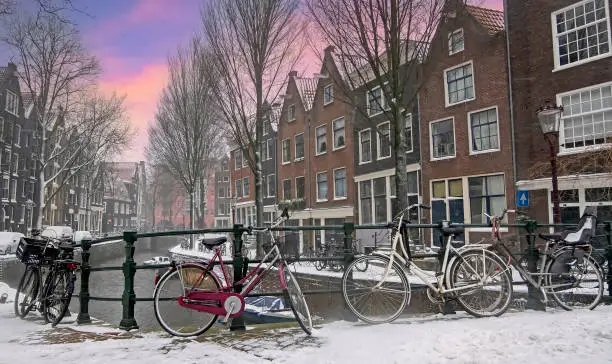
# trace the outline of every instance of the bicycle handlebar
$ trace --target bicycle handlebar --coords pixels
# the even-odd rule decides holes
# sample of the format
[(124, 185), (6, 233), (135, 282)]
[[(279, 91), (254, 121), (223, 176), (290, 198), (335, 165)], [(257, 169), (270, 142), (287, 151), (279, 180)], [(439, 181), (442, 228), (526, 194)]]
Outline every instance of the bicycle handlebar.
[(507, 213), (514, 213), (517, 211), (513, 209), (504, 209), (501, 214), (502, 215), (497, 216), (493, 215), (488, 215), (488, 214), (483, 212), (484, 215), (491, 219), (491, 224), (494, 217), (497, 221), (502, 221), (505, 217)]

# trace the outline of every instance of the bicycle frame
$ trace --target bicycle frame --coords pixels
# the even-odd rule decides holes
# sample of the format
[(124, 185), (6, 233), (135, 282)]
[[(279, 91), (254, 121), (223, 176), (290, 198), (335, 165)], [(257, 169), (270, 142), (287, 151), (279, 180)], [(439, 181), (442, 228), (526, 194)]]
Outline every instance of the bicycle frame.
[[(403, 243), (403, 239), (401, 231), (401, 222), (403, 221), (404, 212), (402, 212), (399, 219), (400, 223), (400, 228), (393, 227), (396, 232), (392, 240), (391, 253), (385, 253), (378, 251), (371, 252), (375, 255), (383, 256), (390, 259), (382, 279), (374, 288), (379, 288), (387, 278), (393, 264), (396, 259), (401, 262), (401, 266), (409, 268), (411, 273), (414, 273), (425, 284), (430, 288), (440, 294), (469, 290), (482, 285), (487, 277), (483, 277), (479, 283), (471, 284), (455, 288), (447, 289), (443, 283), (446, 279), (449, 256), (451, 252), (456, 256), (463, 259), (458, 253), (459, 250), (453, 247), (451, 243), (453, 235), (450, 235), (446, 243), (446, 247), (441, 269), (441, 274), (432, 275), (414, 264)], [(397, 251), (397, 246), (400, 241), (401, 255)], [(430, 279), (436, 279), (437, 286), (431, 283)], [(473, 269), (472, 270), (473, 273), (478, 274)], [(468, 267), (472, 268), (468, 263)]]

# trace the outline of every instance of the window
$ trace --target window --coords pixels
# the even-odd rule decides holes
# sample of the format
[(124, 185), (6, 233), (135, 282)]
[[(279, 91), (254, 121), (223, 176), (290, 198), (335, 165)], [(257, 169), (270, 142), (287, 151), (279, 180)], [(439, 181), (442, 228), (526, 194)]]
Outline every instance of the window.
[(17, 185), (16, 180), (13, 180), (13, 183), (10, 184), (10, 193), (11, 199), (12, 201), (16, 201), (17, 191)]
[(317, 181), (317, 201), (327, 201), (328, 199), (328, 193), (327, 176), (327, 172), (320, 172), (322, 173), (317, 173), (316, 177)]
[(374, 200), (374, 223), (380, 223), (387, 222), (387, 208), (386, 177), (381, 177), (373, 180)]
[(497, 106), (489, 109), (468, 113), (469, 120), (470, 148), (470, 153), (476, 153), (499, 150), (498, 112), (497, 111)]
[(267, 160), (271, 160), (273, 158), (274, 150), (274, 144), (272, 139), (268, 139), (266, 143), (267, 151)]
[(323, 125), (316, 128), (316, 155), (318, 155), (326, 153), (326, 125)]
[(8, 200), (9, 198), (9, 188), (10, 180), (9, 176), (3, 176), (2, 193), (2, 199), (4, 200)]
[(22, 182), (21, 187), (22, 185), (21, 192), (21, 196), (25, 198), (26, 196), (27, 198), (27, 192), (28, 182), (27, 182), (24, 180), (22, 180)]
[(413, 142), (412, 121), (412, 114), (408, 114), (406, 117), (405, 126), (405, 131), (406, 153), (409, 153), (413, 151)]
[(21, 140), (21, 125), (16, 124), (15, 126), (14, 135), (14, 143), (16, 146), (20, 146)]
[(347, 196), (346, 170), (347, 168), (343, 168), (334, 170), (334, 199), (345, 199)]
[(10, 172), (9, 171), (11, 159), (11, 151), (8, 149), (6, 149), (2, 155), (1, 158), (2, 171), (6, 173)]
[(282, 140), (282, 163), (285, 164), (290, 163), (291, 158), (290, 147), (290, 139), (286, 139)]
[(290, 200), (291, 200), (291, 181), (290, 179), (286, 179), (282, 181), (283, 193), (283, 200), (287, 201)]
[(579, 2), (552, 13), (553, 40), (555, 69), (560, 69), (602, 58), (611, 55), (610, 17), (608, 0), (589, 0)]
[(390, 123), (388, 122), (377, 125), (377, 159), (382, 159), (390, 157), (391, 153), (390, 128)]
[(302, 176), (300, 177), (296, 177), (295, 183), (296, 185), (295, 190), (296, 188), (296, 199), (304, 199), (305, 195), (305, 178), (306, 177)]
[(387, 109), (387, 107), (382, 89), (379, 85), (371, 90), (367, 91), (367, 107), (369, 116), (374, 116), (382, 113), (384, 109)]
[(235, 182), (235, 197), (240, 198), (242, 195), (242, 181), (241, 179), (237, 179)]
[(20, 208), (20, 214), (19, 221), (20, 223), (24, 223), (25, 221), (25, 214), (26, 208), (23, 204)]
[(267, 197), (274, 197), (275, 195), (275, 175), (273, 174), (271, 174), (266, 177), (267, 187)]
[(489, 222), (485, 213), (489, 215), (499, 215), (506, 207), (504, 179), (504, 175), (493, 175), (495, 176), (474, 177), (468, 178), (471, 218), (471, 223), (478, 224), (485, 224)]
[(360, 131), (359, 136), (360, 143), (359, 152), (359, 163), (367, 163), (371, 161), (371, 129), (367, 129)]
[(288, 108), (288, 121), (290, 122), (296, 120), (296, 109), (295, 105), (290, 105)]
[(6, 100), (6, 105), (5, 110), (10, 113), (14, 115), (18, 116), (18, 109), (19, 103), (18, 98), (16, 94), (8, 90), (7, 89)]
[(242, 166), (242, 154), (240, 149), (234, 151), (235, 163), (235, 169), (237, 170), (241, 168)]
[(563, 103), (564, 109), (561, 120), (559, 141), (560, 140), (561, 151), (578, 150), (591, 146), (612, 143), (612, 82), (605, 83), (580, 90), (573, 91), (563, 94), (557, 96), (557, 101)]
[(304, 158), (304, 134), (302, 133), (295, 136), (295, 159), (296, 161), (303, 160)]
[(243, 183), (243, 197), (248, 197), (249, 195), (249, 179), (248, 177), (244, 177), (243, 180), (242, 185)]
[(371, 179), (366, 181), (360, 181), (360, 196), (361, 206), (360, 210), (361, 223), (364, 224), (373, 223), (372, 214), (372, 202), (371, 198), (372, 196)]
[(471, 61), (469, 62), (444, 71), (446, 99), (445, 101), (447, 107), (453, 105), (464, 102), (470, 101), (475, 99), (473, 76), (473, 65)]
[(242, 166), (243, 168), (248, 166), (248, 151), (246, 154), (244, 150), (242, 152)]
[(460, 52), (464, 50), (464, 36), (463, 29), (458, 29), (449, 34), (448, 38), (449, 54), (450, 55), (452, 55)]
[(338, 118), (332, 122), (332, 126), (333, 130), (332, 129), (334, 143), (333, 148), (334, 150), (342, 148), (345, 146), (345, 122), (344, 118)]
[(13, 153), (12, 158), (11, 172), (14, 174), (17, 174), (18, 170), (19, 157), (17, 153)]
[(432, 153), (431, 158), (434, 159), (450, 158), (455, 156), (454, 127), (454, 118), (444, 120), (431, 122), (430, 124), (431, 142)]
[(3, 128), (3, 135), (2, 137), (5, 142), (10, 142), (10, 139), (12, 135), (12, 125), (10, 121), (6, 120), (4, 123)]
[(260, 150), (261, 160), (264, 161), (268, 160), (267, 151), (268, 153), (267, 145), (267, 141), (264, 141), (260, 143)]
[(324, 95), (324, 105), (327, 105), (333, 102), (334, 97), (333, 94), (333, 86), (331, 85), (324, 87), (323, 97)]

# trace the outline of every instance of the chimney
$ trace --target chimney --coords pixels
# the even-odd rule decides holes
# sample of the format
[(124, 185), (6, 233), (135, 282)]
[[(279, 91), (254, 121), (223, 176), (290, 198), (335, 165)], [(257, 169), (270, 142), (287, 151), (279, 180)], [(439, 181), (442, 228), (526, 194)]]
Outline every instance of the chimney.
[(293, 70), (289, 72), (289, 77), (297, 77), (298, 74), (296, 73), (298, 72)]
[(335, 50), (334, 46), (331, 45), (327, 47), (324, 49), (324, 53), (327, 54), (325, 55), (333, 53)]
[(14, 63), (10, 62), (8, 64), (7, 70), (8, 68), (8, 75), (11, 76), (15, 75), (15, 74), (17, 71), (17, 67)]

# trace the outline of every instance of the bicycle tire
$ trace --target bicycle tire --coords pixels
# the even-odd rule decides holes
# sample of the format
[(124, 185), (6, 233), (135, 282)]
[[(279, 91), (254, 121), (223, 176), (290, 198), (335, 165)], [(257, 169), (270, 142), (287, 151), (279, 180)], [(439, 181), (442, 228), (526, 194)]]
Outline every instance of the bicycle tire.
[(322, 271), (326, 266), (327, 265), (325, 261), (318, 260), (314, 262), (315, 269), (318, 271)]
[[(199, 277), (204, 273), (204, 277), (198, 287), (202, 289), (219, 291), (220, 285), (216, 277), (199, 264), (191, 263), (186, 263), (168, 271), (161, 277), (155, 288), (153, 298), (155, 317), (162, 328), (171, 335), (182, 337), (198, 336), (210, 329), (217, 320), (219, 316), (182, 307), (178, 303), (178, 298), (184, 294), (185, 286), (184, 279), (190, 280)], [(178, 330), (171, 327), (169, 323), (170, 318), (166, 317), (160, 305), (160, 301), (169, 301), (171, 310), (170, 316), (181, 319), (182, 321), (190, 324), (196, 321), (188, 318), (183, 317), (191, 313), (203, 318), (203, 325), (193, 331), (177, 331), (186, 327), (180, 327)], [(182, 292), (176, 293), (179, 296), (166, 299), (160, 297), (162, 291), (170, 281), (176, 277), (179, 279), (179, 282), (182, 286)], [(192, 284), (195, 284), (195, 279)], [(192, 288), (192, 285), (187, 288)]]
[(368, 268), (369, 264), (368, 260), (363, 260), (362, 263), (360, 263), (355, 266), (357, 271), (361, 272), (365, 272)]
[[(43, 292), (45, 292), (42, 302), (43, 308), (43, 316), (46, 323), (52, 323), (52, 326), (56, 326), (61, 321), (65, 314), (66, 314), (72, 293), (70, 293), (70, 296), (66, 297), (67, 292), (68, 292), (71, 279), (71, 275), (68, 270), (60, 269), (56, 269), (50, 274), (53, 274), (49, 287), (44, 287)], [(60, 305), (56, 312), (51, 312), (52, 305), (51, 304), (56, 302)], [(55, 291), (59, 286), (59, 292)]]
[[(389, 272), (386, 277), (385, 284), (389, 284), (390, 288), (386, 288), (375, 287), (383, 280), (385, 268), (389, 263), (389, 257), (380, 255), (366, 255), (358, 258), (349, 264), (343, 275), (342, 282), (342, 289), (345, 302), (349, 309), (361, 320), (370, 324), (379, 324), (391, 322), (399, 317), (410, 303), (411, 293), (410, 283), (407, 278), (404, 271), (398, 263), (394, 261)], [(352, 298), (358, 293), (353, 292), (353, 285), (360, 290), (367, 289), (363, 287), (368, 283), (373, 284), (367, 300), (363, 299), (356, 299), (354, 303)], [(355, 277), (353, 269), (357, 270), (356, 266), (362, 264), (362, 260), (368, 260), (366, 272), (360, 272), (359, 277)], [(377, 294), (383, 291), (389, 293), (396, 292), (398, 297), (386, 297), (378, 298)], [(387, 312), (381, 311), (394, 302), (398, 302), (397, 307), (392, 308)], [(358, 304), (363, 302), (374, 303), (363, 308)], [(375, 275), (371, 277), (367, 277), (368, 274)], [(360, 282), (358, 288), (356, 282)], [(399, 283), (400, 287), (396, 287)]]
[[(483, 286), (467, 291), (455, 291), (456, 298), (460, 305), (471, 315), (477, 317), (489, 317), (502, 315), (509, 307), (512, 300), (513, 292), (512, 279), (507, 265), (499, 256), (489, 250), (484, 249), (482, 250), (470, 250), (462, 251), (457, 258), (453, 262), (451, 269), (452, 274), (451, 281), (451, 288), (455, 289), (461, 287), (462, 283), (466, 285), (474, 284), (474, 282), (481, 282), (483, 278), (489, 276), (489, 272), (492, 268), (491, 277), (500, 277), (500, 296), (494, 300), (492, 304), (483, 309), (478, 309), (472, 306), (472, 301), (466, 300), (466, 295), (476, 291), (480, 291), (479, 296), (484, 297), (487, 293), (499, 291), (496, 289), (488, 290)], [(479, 272), (483, 272), (483, 276), (479, 276)], [(482, 262), (479, 261), (482, 256)]]
[(312, 335), (312, 320), (306, 300), (299, 286), (298, 282), (289, 269), (285, 261), (279, 271), (281, 283), (285, 297), (289, 302), (295, 317), (299, 325), (307, 335)]
[[(36, 266), (28, 265), (21, 279), (16, 292), (14, 303), (14, 310), (16, 317), (25, 318), (34, 306), (38, 295), (40, 283), (40, 270)], [(31, 298), (30, 302), (21, 302), (20, 294), (25, 294), (24, 298)], [(24, 293), (28, 286), (25, 286), (31, 282), (33, 286), (29, 287), (28, 292)], [(26, 283), (26, 277), (29, 277), (28, 281)]]
[[(593, 301), (587, 304), (580, 302), (583, 306), (570, 305), (567, 300), (564, 300), (562, 294), (564, 291), (559, 289), (549, 288), (548, 291), (553, 297), (554, 301), (563, 309), (569, 311), (579, 308), (592, 310), (598, 306), (601, 303), (603, 295), (604, 287), (603, 277), (601, 273), (601, 269), (597, 263), (592, 257), (585, 255), (582, 262), (593, 269), (587, 273), (595, 275), (595, 287), (589, 290), (588, 294), (583, 293), (580, 297), (593, 297)], [(553, 265), (558, 258), (559, 260), (559, 255), (557, 255), (547, 263), (546, 271), (547, 273), (546, 277), (547, 277), (546, 283), (549, 287), (559, 283), (559, 280), (563, 278), (558, 273), (552, 272)], [(579, 286), (583, 278), (579, 278), (577, 283)], [(574, 294), (571, 295), (573, 298)]]

